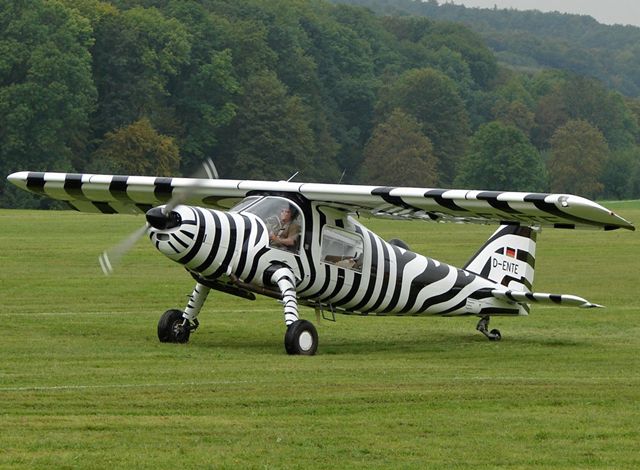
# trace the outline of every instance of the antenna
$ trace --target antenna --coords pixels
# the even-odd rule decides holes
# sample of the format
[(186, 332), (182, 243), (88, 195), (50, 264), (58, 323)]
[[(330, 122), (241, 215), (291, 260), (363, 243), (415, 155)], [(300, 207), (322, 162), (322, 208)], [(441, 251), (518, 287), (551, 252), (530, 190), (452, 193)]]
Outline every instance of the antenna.
[(346, 168), (345, 168), (342, 173), (340, 178), (337, 184), (341, 184), (342, 181), (344, 177), (346, 172)]
[(291, 176), (290, 176), (288, 180), (285, 181), (287, 182), (291, 182), (292, 179), (297, 175), (298, 175), (299, 171), (297, 171)]

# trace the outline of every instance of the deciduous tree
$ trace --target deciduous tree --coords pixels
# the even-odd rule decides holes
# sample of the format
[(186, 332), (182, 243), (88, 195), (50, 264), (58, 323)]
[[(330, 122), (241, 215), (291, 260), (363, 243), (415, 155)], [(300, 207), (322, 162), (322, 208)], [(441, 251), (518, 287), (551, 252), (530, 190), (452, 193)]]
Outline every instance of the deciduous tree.
[(609, 153), (607, 143), (602, 132), (585, 120), (570, 120), (556, 131), (551, 140), (551, 156), (548, 164), (550, 179), (550, 187), (553, 192), (567, 192), (593, 198), (599, 195), (603, 189), (603, 185), (601, 181), (602, 172)]
[(128, 126), (106, 134), (104, 141), (98, 150), (93, 154), (93, 171), (100, 172), (122, 174), (172, 176), (178, 174), (180, 165), (179, 149), (171, 137), (161, 135), (153, 128), (149, 119), (143, 118)]
[(420, 124), (425, 135), (429, 138), (433, 145), (434, 153), (438, 160), (439, 184), (446, 185), (450, 184), (454, 176), (456, 164), (460, 156), (463, 155), (469, 131), (468, 122), (468, 117), (464, 104), (458, 93), (455, 83), (441, 72), (430, 68), (408, 70), (384, 91), (379, 106), (380, 113), (385, 116), (397, 108), (414, 117)]
[(544, 191), (546, 187), (546, 174), (544, 164), (537, 150), (529, 141), (522, 131), (513, 126), (496, 121), (482, 126), (471, 138), (469, 151), (461, 163), (456, 185), (491, 190)]
[(428, 138), (422, 134), (420, 125), (414, 118), (396, 108), (387, 120), (376, 127), (371, 138), (365, 147), (362, 171), (363, 182), (382, 185), (427, 187), (437, 185), (437, 164), (432, 145)]
[(35, 168), (60, 171), (73, 170), (86, 142), (90, 115), (95, 105), (96, 91), (91, 78), (91, 57), (89, 51), (93, 41), (90, 23), (76, 11), (58, 2), (33, 0), (29, 2), (4, 2), (0, 8), (0, 200), (5, 204), (11, 204), (4, 198), (6, 185), (4, 176), (11, 171)]

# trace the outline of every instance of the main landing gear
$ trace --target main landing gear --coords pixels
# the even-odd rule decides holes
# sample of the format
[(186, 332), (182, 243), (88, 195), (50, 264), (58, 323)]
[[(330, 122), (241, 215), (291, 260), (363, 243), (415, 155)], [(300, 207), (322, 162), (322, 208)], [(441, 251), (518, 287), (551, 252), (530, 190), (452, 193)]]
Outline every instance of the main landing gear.
[[(295, 286), (295, 277), (292, 271), (286, 266), (274, 266), (271, 275), (271, 282), (278, 287), (284, 307), (284, 320), (287, 328), (284, 339), (284, 344), (287, 354), (294, 355), (314, 355), (318, 347), (318, 334), (313, 324), (306, 320), (299, 319)], [(188, 343), (191, 332), (198, 328), (198, 322), (197, 317), (211, 289), (205, 285), (198, 282), (189, 298), (188, 304), (184, 311), (173, 309), (166, 311), (159, 320), (157, 330), (159, 341), (167, 343)], [(277, 297), (277, 290), (274, 295)]]
[(490, 319), (489, 315), (480, 319), (476, 327), (476, 329), (486, 336), (489, 340), (494, 341), (501, 341), (501, 332), (497, 329), (493, 329), (490, 331), (488, 331), (488, 327)]
[(284, 305), (284, 318), (287, 329), (284, 340), (285, 348), (288, 355), (314, 355), (318, 347), (318, 335), (316, 330), (312, 323), (306, 320), (299, 320), (298, 313), (295, 285), (295, 275), (286, 265), (275, 269), (271, 277), (271, 282), (277, 286), (282, 295), (282, 301)]

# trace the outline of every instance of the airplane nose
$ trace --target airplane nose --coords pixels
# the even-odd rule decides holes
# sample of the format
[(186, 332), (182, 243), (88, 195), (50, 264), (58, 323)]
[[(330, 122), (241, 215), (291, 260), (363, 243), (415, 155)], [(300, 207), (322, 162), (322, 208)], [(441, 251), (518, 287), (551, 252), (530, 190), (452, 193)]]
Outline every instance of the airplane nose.
[(146, 212), (146, 219), (149, 224), (154, 228), (159, 230), (163, 230), (172, 228), (176, 227), (180, 225), (182, 220), (180, 215), (178, 212), (172, 211), (168, 214), (164, 213), (161, 207), (155, 207)]

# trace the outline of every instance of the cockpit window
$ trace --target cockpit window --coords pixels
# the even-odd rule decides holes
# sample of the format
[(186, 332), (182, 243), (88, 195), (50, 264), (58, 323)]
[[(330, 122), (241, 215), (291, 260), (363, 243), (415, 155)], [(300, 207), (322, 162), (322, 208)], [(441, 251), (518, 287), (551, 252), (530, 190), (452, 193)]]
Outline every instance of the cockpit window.
[(291, 201), (285, 198), (270, 196), (262, 198), (253, 204), (249, 204), (240, 210), (246, 212), (251, 213), (261, 218), (266, 224), (269, 234), (269, 243), (271, 247), (295, 253), (299, 253), (301, 236), (303, 225), (299, 207)]
[(364, 243), (362, 237), (358, 234), (334, 227), (324, 226), (322, 234), (321, 260), (326, 263), (353, 270), (361, 271), (363, 259)]
[(257, 201), (263, 197), (260, 196), (249, 196), (244, 199), (232, 208), (231, 207), (230, 212), (241, 212), (246, 209), (252, 205)]

